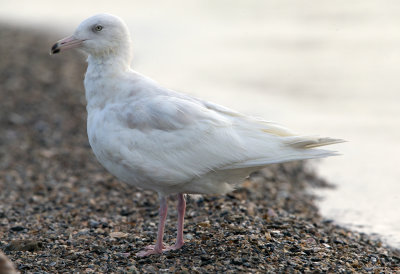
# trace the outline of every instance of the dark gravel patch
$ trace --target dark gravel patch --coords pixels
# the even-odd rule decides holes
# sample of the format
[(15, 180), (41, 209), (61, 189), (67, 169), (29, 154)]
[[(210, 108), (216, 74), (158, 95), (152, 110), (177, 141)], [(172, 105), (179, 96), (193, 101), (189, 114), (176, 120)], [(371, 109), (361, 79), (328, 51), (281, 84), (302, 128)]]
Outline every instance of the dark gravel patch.
[[(73, 51), (55, 56), (48, 56), (49, 48), (57, 38), (28, 29), (23, 30), (3, 25), (0, 29), (0, 149), (0, 246), (21, 272), (34, 273), (76, 272), (83, 273), (141, 273), (178, 272), (182, 273), (239, 272), (283, 272), (394, 273), (400, 271), (400, 253), (384, 246), (380, 241), (361, 233), (349, 231), (321, 218), (314, 203), (314, 197), (305, 190), (309, 187), (326, 186), (325, 182), (317, 177), (302, 163), (276, 165), (255, 174), (239, 189), (225, 196), (189, 197), (185, 225), (186, 244), (182, 249), (146, 258), (136, 258), (134, 254), (156, 239), (158, 197), (155, 193), (137, 190), (116, 180), (99, 165), (91, 152), (86, 136), (84, 96), (82, 83), (85, 67), (84, 58)], [(174, 241), (176, 220), (175, 201), (171, 199), (165, 241), (170, 244)]]

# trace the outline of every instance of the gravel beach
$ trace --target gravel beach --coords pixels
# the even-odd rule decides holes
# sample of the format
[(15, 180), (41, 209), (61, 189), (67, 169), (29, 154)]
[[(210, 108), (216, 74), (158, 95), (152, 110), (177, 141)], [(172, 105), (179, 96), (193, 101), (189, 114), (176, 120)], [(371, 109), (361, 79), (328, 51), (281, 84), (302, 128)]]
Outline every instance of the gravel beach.
[[(254, 174), (237, 190), (227, 195), (188, 196), (185, 229), (186, 244), (183, 249), (145, 258), (138, 258), (134, 255), (145, 246), (155, 242), (158, 219), (158, 198), (156, 193), (136, 189), (118, 181), (100, 166), (92, 153), (87, 140), (85, 102), (82, 82), (86, 66), (84, 57), (73, 51), (49, 57), (49, 50), (53, 42), (59, 38), (32, 30), (3, 25), (0, 29), (0, 190), (0, 247), (21, 273), (162, 273), (167, 272), (190, 273), (237, 272), (256, 273), (321, 273), (325, 272), (336, 273), (400, 273), (400, 251), (389, 248), (373, 237), (344, 229), (321, 217), (314, 202), (315, 198), (308, 190), (312, 187), (329, 187), (328, 183), (317, 177), (306, 163), (299, 162), (272, 166)], [(170, 199), (165, 242), (173, 243), (176, 233), (175, 227), (177, 215), (175, 208), (176, 201)]]

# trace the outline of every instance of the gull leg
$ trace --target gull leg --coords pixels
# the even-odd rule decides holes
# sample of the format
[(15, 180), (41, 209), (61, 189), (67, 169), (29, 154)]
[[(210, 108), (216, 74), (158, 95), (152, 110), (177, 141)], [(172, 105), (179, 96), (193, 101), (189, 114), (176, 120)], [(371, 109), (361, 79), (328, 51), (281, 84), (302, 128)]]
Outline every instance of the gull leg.
[(160, 197), (159, 220), (158, 230), (156, 243), (154, 246), (150, 246), (144, 250), (136, 254), (139, 257), (143, 257), (148, 256), (152, 254), (157, 254), (162, 253), (165, 248), (163, 241), (164, 230), (168, 207), (166, 198), (162, 196), (163, 197)]
[(178, 203), (177, 207), (178, 215), (177, 234), (177, 237), (175, 245), (168, 248), (166, 249), (171, 250), (175, 250), (180, 248), (184, 245), (183, 232), (184, 222), (184, 218), (186, 207), (186, 202), (183, 194), (179, 192), (178, 197)]

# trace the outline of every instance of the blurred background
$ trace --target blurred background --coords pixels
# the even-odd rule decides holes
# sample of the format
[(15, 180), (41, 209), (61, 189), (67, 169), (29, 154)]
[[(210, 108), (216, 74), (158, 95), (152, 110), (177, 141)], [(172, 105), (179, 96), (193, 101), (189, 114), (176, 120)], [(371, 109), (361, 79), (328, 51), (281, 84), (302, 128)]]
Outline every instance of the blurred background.
[[(391, 246), (400, 247), (400, 214), (398, 210), (400, 198), (400, 96), (398, 79), (400, 70), (400, 6), (397, 1), (290, 1), (286, 0), (268, 1), (257, 0), (235, 1), (178, 0), (162, 1), (18, 1), (0, 0), (0, 21), (6, 24), (39, 29), (60, 37), (70, 35), (82, 20), (97, 13), (104, 12), (116, 14), (126, 21), (131, 31), (134, 42), (134, 69), (157, 80), (164, 86), (230, 107), (245, 113), (280, 123), (298, 132), (345, 139), (350, 142), (332, 147), (344, 155), (327, 159), (316, 165), (319, 174), (338, 188), (317, 191), (322, 198), (318, 203), (325, 217), (345, 226), (366, 232), (380, 234)], [(49, 51), (50, 46), (42, 51)]]

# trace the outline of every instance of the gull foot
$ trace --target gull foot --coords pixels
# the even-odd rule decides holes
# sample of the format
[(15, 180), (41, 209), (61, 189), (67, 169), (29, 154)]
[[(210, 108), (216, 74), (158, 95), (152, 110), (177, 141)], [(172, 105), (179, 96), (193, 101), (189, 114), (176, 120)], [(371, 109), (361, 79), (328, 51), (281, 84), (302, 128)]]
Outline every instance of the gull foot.
[(155, 245), (150, 245), (145, 247), (144, 250), (141, 251), (136, 254), (137, 257), (144, 257), (149, 256), (155, 254), (160, 254), (164, 252), (172, 250), (176, 250), (182, 247), (183, 246), (183, 242), (182, 244), (176, 244), (172, 246), (163, 246), (162, 249), (155, 248)]
[[(149, 245), (145, 247), (144, 250), (150, 250), (155, 249), (155, 245)], [(161, 249), (165, 249), (165, 248), (164, 244)]]
[(136, 256), (141, 257), (145, 257), (154, 254), (161, 254), (164, 250), (165, 252), (166, 246), (164, 244), (160, 247), (156, 247), (156, 245), (149, 245), (144, 248), (145, 249), (141, 251), (136, 254)]
[(165, 248), (165, 251), (174, 250), (180, 249), (184, 244), (185, 243), (176, 243), (175, 245), (171, 246)]
[(149, 256), (155, 254), (160, 254), (164, 251), (162, 250), (154, 249), (146, 250), (146, 249), (141, 251), (136, 254), (137, 257), (144, 257)]

